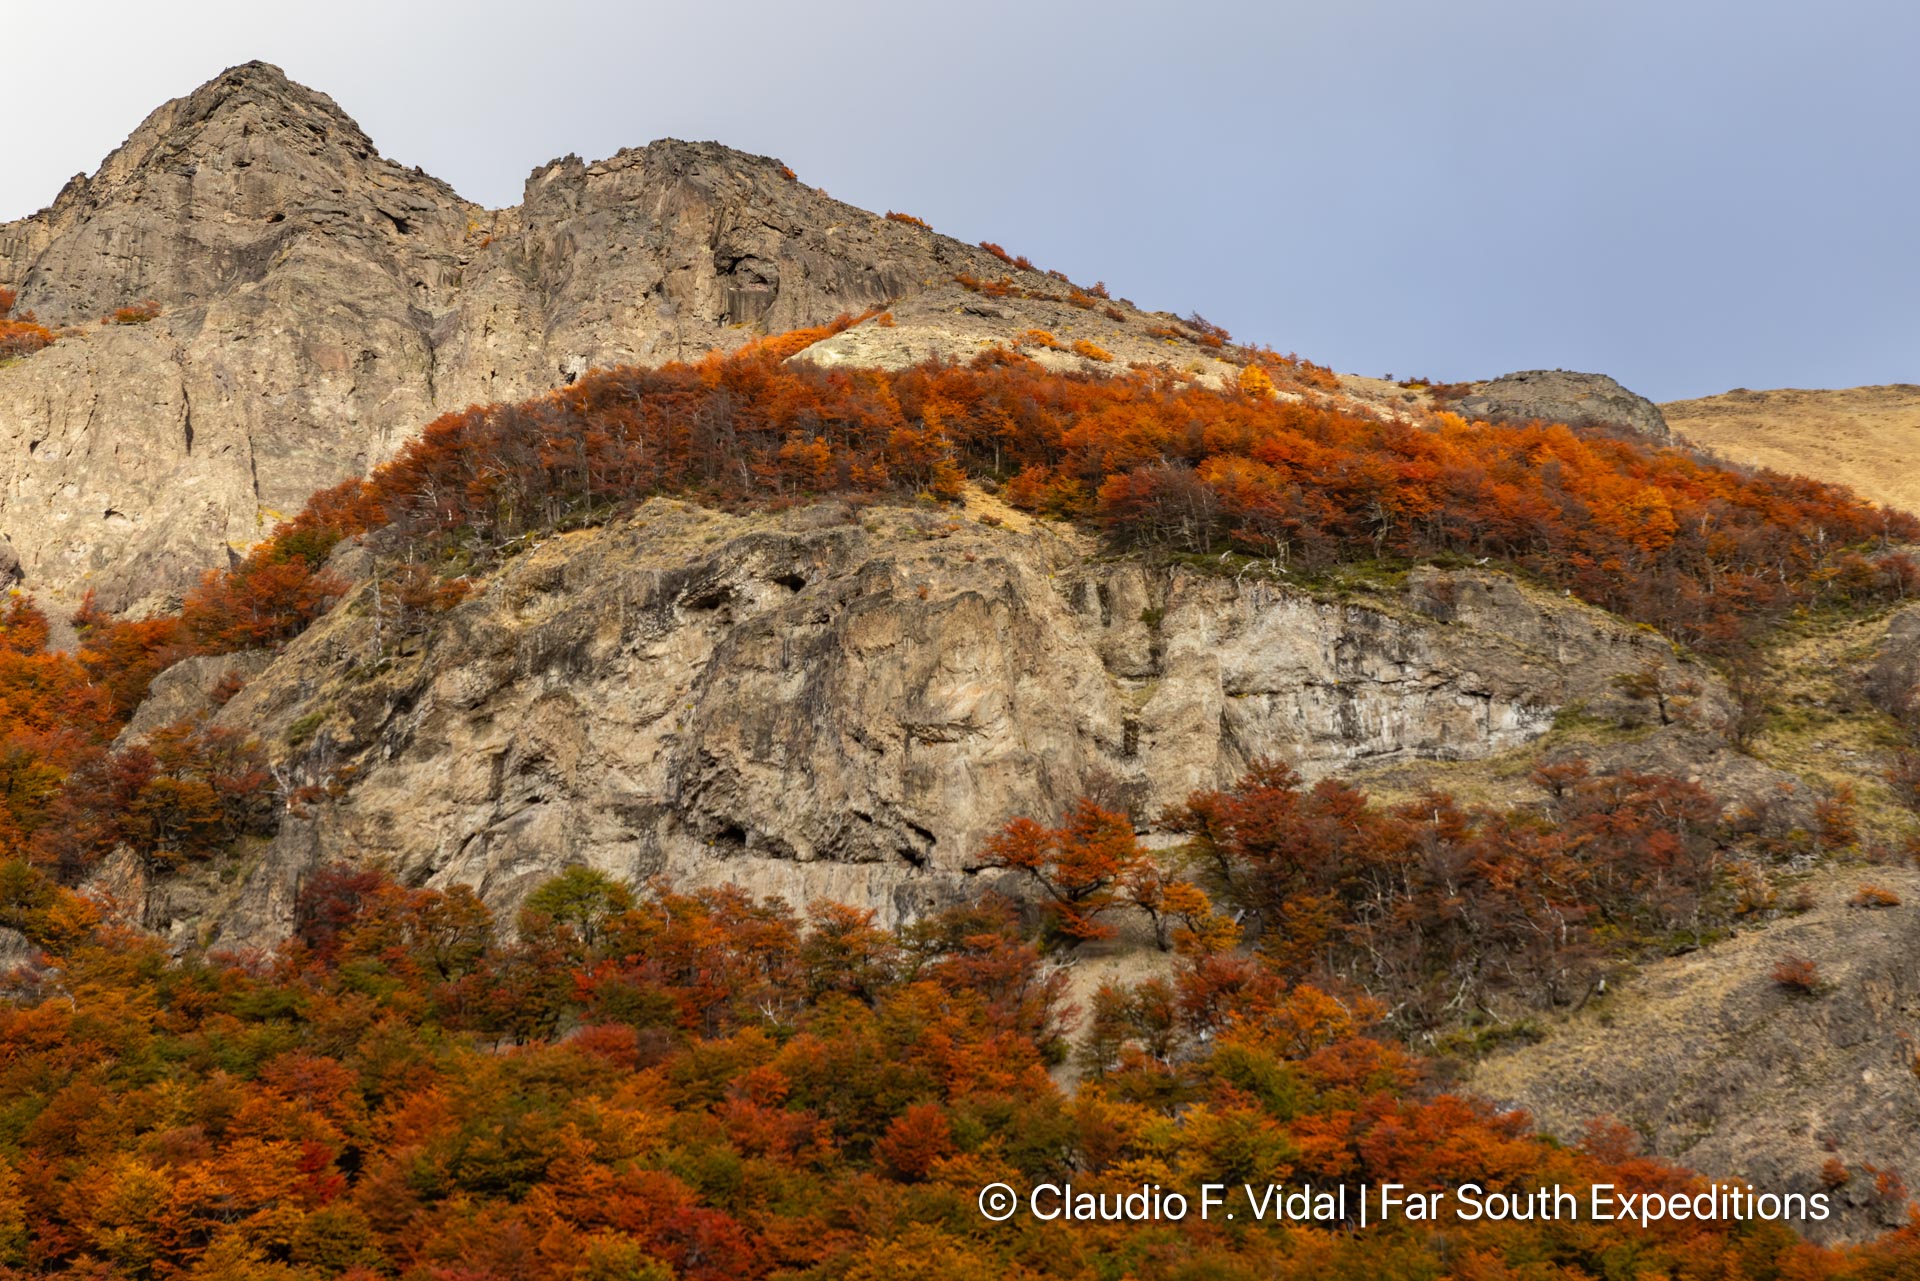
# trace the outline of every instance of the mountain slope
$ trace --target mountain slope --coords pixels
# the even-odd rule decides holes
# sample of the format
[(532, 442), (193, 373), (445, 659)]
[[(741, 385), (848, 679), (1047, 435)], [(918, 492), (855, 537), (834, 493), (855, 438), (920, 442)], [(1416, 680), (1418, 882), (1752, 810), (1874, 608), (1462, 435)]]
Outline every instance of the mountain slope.
[[(1549, 1131), (1575, 1136), (1590, 1118), (1609, 1115), (1641, 1135), (1649, 1150), (1700, 1169), (1742, 1177), (1761, 1187), (1815, 1189), (1821, 1167), (1831, 1160), (1846, 1169), (1842, 1219), (1855, 1236), (1904, 1223), (1906, 1196), (1875, 1187), (1877, 1172), (1890, 1171), (1905, 1184), (1920, 1175), (1910, 1140), (1920, 1125), (1920, 1080), (1915, 1045), (1920, 1033), (1920, 970), (1913, 961), (1920, 938), (1920, 874), (1910, 867), (1823, 869), (1800, 889), (1815, 907), (1794, 919), (1644, 969), (1578, 1021), (1555, 1029), (1544, 1043), (1500, 1055), (1476, 1067), (1471, 1087), (1505, 1105), (1523, 1106)], [(1770, 976), (1783, 957), (1792, 954), (1811, 960), (1822, 982), (1811, 994), (1787, 989)], [(1898, 896), (1892, 908), (1849, 904), (1861, 884), (1873, 884)]]
[(1899, 384), (1835, 390), (1734, 390), (1721, 395), (1665, 404), (1661, 407), (1673, 431), (1733, 463), (1766, 467), (1843, 484), (1876, 502), (1910, 512), (1920, 510), (1920, 386)]
[[(760, 894), (809, 905), (810, 995), (863, 1018), (895, 956), (901, 982), (945, 949), (998, 952), (1000, 972), (1043, 999), (1011, 1043), (1033, 1074), (1071, 1048), (1053, 1033), (1051, 958), (1075, 965), (1091, 1028), (1075, 1056), (1080, 1101), (1117, 1100), (1207, 1147), (1189, 1078), (1212, 1077), (1257, 1126), (1303, 1119), (1292, 1080), (1416, 1089), (1405, 1048), (1354, 1039), (1368, 1025), (1421, 1046), (1492, 1045), (1550, 1020), (1562, 1031), (1500, 1087), (1570, 1139), (1608, 1096), (1665, 1152), (1678, 1132), (1660, 1108), (1684, 1041), (1729, 987), (1684, 983), (1670, 1005), (1592, 1000), (1634, 964), (1656, 984), (1736, 926), (1737, 1016), (1779, 995), (1751, 972), (1758, 939), (1809, 934), (1782, 893), (1806, 866), (1896, 854), (1915, 829), (1883, 775), (1901, 747), (1900, 696), (1920, 567), (1893, 549), (1920, 527), (1825, 486), (1716, 468), (1666, 443), (1659, 413), (1603, 376), (1536, 370), (1468, 391), (1353, 381), (1030, 269), (1001, 253), (833, 203), (766, 159), (679, 142), (536, 170), (520, 208), (489, 213), (384, 160), (330, 102), (253, 63), (160, 110), (100, 172), (0, 238), (26, 307), (74, 332), (0, 370), (1, 517), (31, 589), (57, 599), (89, 588), (148, 617), (82, 613), (72, 654), (22, 595), (0, 611), (0, 945), (7, 1017), (91, 1018), (56, 986), (117, 951), (239, 994), (266, 947), (289, 976), (429, 1001), (490, 1062), (607, 1051), (625, 1080), (674, 1038), (727, 1034), (720, 1000), (667, 1013), (661, 962), (700, 972), (769, 1051), (796, 1031), (784, 973), (729, 979), (802, 938)], [(1828, 1068), (1884, 1067), (1912, 1027), (1907, 970), (1840, 966), (1820, 1019), (1780, 1019), (1756, 1064), (1735, 1024), (1715, 1047), (1740, 1088), (1814, 1029), (1861, 1035)], [(1814, 1187), (1819, 1158), (1726, 1100), (1805, 1112), (1817, 1078), (1720, 1094), (1725, 1142), (1698, 1148), (1710, 1168)], [(1553, 1093), (1563, 1048), (1604, 1055), (1616, 1007), (1650, 1057), (1600, 1090)], [(1882, 1164), (1901, 1157), (1859, 1133), (1912, 1114), (1879, 1075), (1832, 1114), (1838, 1141)], [(390, 1188), (344, 1146), (306, 1151), (376, 1209)], [(915, 1145), (884, 1109), (840, 1139), (854, 1160)], [(1247, 1166), (1247, 1176), (1343, 1178), (1361, 1166), (1302, 1167), (1290, 1137)], [(107, 1092), (68, 1097), (29, 1138), (38, 1154)], [(150, 1140), (156, 1168), (175, 1169), (200, 1142), (187, 1122)], [(1523, 1122), (1422, 1093), (1422, 1105), (1519, 1137)], [(333, 1068), (218, 1060), (288, 1082)], [(1113, 973), (1169, 978), (1173, 986), (1097, 993)], [(1817, 671), (1848, 695), (1790, 687), (1780, 668)], [(1240, 1039), (1287, 1041), (1249, 1078)], [(767, 1075), (767, 1118), (806, 1106)], [(1889, 948), (1907, 940), (1906, 907), (1875, 920)], [(169, 609), (182, 583), (232, 557), (239, 562)], [(1031, 1167), (1086, 1173), (1084, 1143)], [(1443, 1132), (1413, 1148), (1459, 1174)], [(1782, 653), (1790, 628), (1847, 636)], [(278, 998), (235, 997), (238, 1012), (275, 1020)], [(974, 967), (955, 986), (970, 1001), (999, 980)], [(969, 1130), (933, 1117), (933, 1151)], [(0, 1164), (0, 1266), (12, 1185)], [(762, 335), (853, 310), (865, 319)], [(1179, 1174), (1217, 1177), (1217, 1148)], [(121, 325), (91, 320), (150, 295)]]

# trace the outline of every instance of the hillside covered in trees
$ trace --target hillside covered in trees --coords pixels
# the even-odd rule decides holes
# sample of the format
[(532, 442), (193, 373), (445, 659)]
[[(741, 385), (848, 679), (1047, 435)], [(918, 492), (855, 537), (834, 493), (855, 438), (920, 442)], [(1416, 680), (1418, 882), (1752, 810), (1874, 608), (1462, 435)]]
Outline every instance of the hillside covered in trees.
[[(48, 619), (22, 596), (0, 617), (0, 922), (25, 940), (0, 1016), (0, 1262), (18, 1275), (532, 1277), (1904, 1277), (1917, 1266), (1915, 1227), (1857, 1249), (1815, 1249), (1779, 1225), (1396, 1224), (1355, 1232), (1306, 1226), (987, 1224), (972, 1203), (984, 1183), (1056, 1180), (1104, 1192), (1214, 1180), (1530, 1188), (1603, 1182), (1648, 1192), (1700, 1186), (1604, 1126), (1573, 1148), (1529, 1133), (1525, 1119), (1453, 1094), (1403, 1038), (1434, 1038), (1482, 1011), (1568, 1007), (1615, 964), (1773, 910), (1767, 863), (1858, 842), (1847, 800), (1826, 802), (1807, 833), (1767, 808), (1740, 812), (1685, 778), (1541, 761), (1530, 806), (1503, 812), (1433, 794), (1397, 807), (1270, 762), (1159, 817), (1180, 848), (1148, 852), (1129, 817), (1090, 798), (1068, 815), (1011, 816), (981, 857), (1029, 890), (882, 930), (862, 908), (627, 885), (575, 868), (538, 890), (508, 931), (469, 889), (402, 886), (373, 867), (331, 865), (307, 881), (285, 946), (169, 953), (71, 890), (120, 849), (162, 877), (262, 837), (323, 794), (278, 774), (263, 744), (194, 716), (119, 742), (155, 674), (182, 658), (285, 646), (372, 572), (383, 626), (418, 630), (488, 587), (490, 575), (545, 535), (609, 522), (656, 494), (742, 511), (836, 500), (940, 508), (987, 489), (1021, 512), (1094, 530), (1116, 554), (1187, 561), (1308, 584), (1341, 567), (1484, 561), (1645, 623), (1738, 677), (1783, 619), (1883, 608), (1915, 594), (1917, 522), (1814, 482), (1736, 470), (1606, 431), (1395, 418), (1342, 399), (1313, 365), (1257, 351), (1224, 390), (1155, 367), (1068, 374), (1040, 366), (1034, 337), (971, 361), (886, 370), (818, 368), (792, 358), (845, 321), (693, 362), (595, 372), (542, 398), (444, 415), (371, 476), (322, 492), (233, 569), (209, 573), (176, 613), (132, 621), (83, 607), (73, 653), (50, 651)], [(1125, 924), (1165, 950), (1166, 977), (1106, 985), (1075, 1009), (1056, 961)], [(1905, 1189), (1884, 1178), (1874, 1192), (1896, 1213)]]
[(334, 868), (308, 885), (295, 941), (277, 953), (169, 957), (152, 942), (102, 924), (96, 908), (14, 862), (6, 867), (6, 920), (47, 953), (37, 973), (14, 975), (0, 1023), (0, 1266), (6, 1274), (218, 1278), (749, 1278), (1200, 1277), (1901, 1278), (1920, 1264), (1920, 1223), (1857, 1250), (1817, 1250), (1768, 1222), (1394, 1222), (1369, 1228), (1214, 1219), (1204, 1223), (984, 1222), (974, 1204), (983, 1185), (1056, 1181), (1104, 1195), (1209, 1182), (1479, 1184), (1499, 1193), (1606, 1183), (1629, 1195), (1698, 1193), (1700, 1180), (1636, 1154), (1630, 1133), (1598, 1125), (1574, 1148), (1531, 1136), (1523, 1119), (1432, 1088), (1418, 1059), (1376, 1035), (1377, 1004), (1289, 981), (1210, 931), (1181, 930), (1173, 980), (1101, 992), (1079, 1087), (1063, 1092), (1048, 1073), (1070, 1050), (1059, 978), (1005, 910), (988, 902), (886, 932), (859, 911), (818, 903), (804, 913), (732, 892), (636, 892), (576, 869), (536, 893), (507, 943), (470, 891), (406, 890), (365, 869)]
[[(1147, 367), (1100, 377), (1047, 372), (1016, 348), (999, 348), (964, 367), (937, 363), (903, 370), (819, 370), (788, 358), (855, 322), (846, 319), (689, 364), (597, 372), (562, 390), (516, 405), (478, 407), (438, 419), (373, 475), (322, 492), (233, 569), (209, 572), (175, 615), (128, 622), (87, 606), (73, 618), (82, 642), (76, 654), (45, 654), (46, 621), (26, 597), (11, 601), (0, 678), (12, 779), (0, 817), (0, 850), (58, 868), (69, 882), (125, 838), (126, 770), (106, 749), (159, 670), (184, 657), (281, 645), (313, 622), (348, 586), (326, 567), (343, 539), (362, 539), (386, 568), (381, 607), (399, 628), (456, 604), (493, 568), (545, 533), (609, 520), (658, 493), (729, 507), (781, 507), (836, 495), (860, 503), (953, 501), (980, 484), (1039, 517), (1088, 522), (1120, 549), (1197, 558), (1300, 582), (1345, 563), (1396, 564), (1451, 558), (1495, 562), (1644, 623), (1744, 674), (1765, 631), (1790, 613), (1899, 601), (1920, 592), (1920, 569), (1901, 546), (1920, 538), (1920, 520), (1863, 504), (1842, 489), (1769, 473), (1743, 473), (1623, 437), (1547, 425), (1495, 426), (1441, 414), (1431, 424), (1397, 422), (1323, 394), (1324, 372), (1291, 358), (1251, 352), (1238, 388), (1220, 392)], [(238, 745), (181, 732), (167, 747), (176, 777), (204, 775), (221, 796), (262, 786), (259, 768), (234, 765)], [(170, 850), (194, 845), (173, 832), (207, 827), (231, 838), (256, 806), (227, 801), (199, 819), (164, 821), (150, 840)]]
[(1792, 609), (1907, 599), (1920, 590), (1920, 570), (1901, 546), (1920, 538), (1920, 519), (1863, 503), (1842, 488), (1767, 472), (1745, 473), (1628, 439), (1549, 425), (1496, 426), (1442, 414), (1431, 424), (1394, 421), (1332, 397), (1282, 393), (1289, 386), (1316, 388), (1325, 372), (1292, 358), (1251, 352), (1237, 389), (1224, 393), (1148, 366), (1106, 376), (1076, 376), (1043, 370), (1016, 343), (959, 366), (823, 371), (785, 359), (854, 322), (781, 336), (693, 364), (600, 372), (536, 400), (442, 416), (372, 476), (319, 494), (235, 572), (212, 575), (188, 601), (184, 625), (200, 645), (236, 647), (285, 637), (313, 616), (318, 588), (307, 581), (342, 538), (378, 532), (383, 548), (441, 575), (488, 566), (529, 535), (604, 519), (652, 494), (680, 494), (718, 505), (788, 505), (826, 496), (954, 501), (970, 481), (997, 486), (1014, 506), (1049, 517), (1093, 520), (1121, 546), (1261, 558), (1277, 570), (1311, 574), (1342, 562), (1462, 556), (1497, 560), (1710, 653), (1730, 655)]

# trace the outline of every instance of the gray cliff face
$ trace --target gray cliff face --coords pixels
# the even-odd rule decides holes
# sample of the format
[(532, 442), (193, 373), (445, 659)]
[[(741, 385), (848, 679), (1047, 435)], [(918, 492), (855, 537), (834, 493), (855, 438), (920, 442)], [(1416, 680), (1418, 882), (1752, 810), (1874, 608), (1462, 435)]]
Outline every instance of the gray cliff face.
[[(469, 228), (479, 213), (442, 184), (385, 160), (331, 101), (256, 63), (231, 72), (154, 112), (90, 179), (76, 177), (47, 211), (0, 229), (0, 272), (44, 322), (90, 327), (0, 372), (0, 520), (29, 588), (68, 597), (94, 586), (110, 608), (153, 603), (259, 538), (279, 515), (296, 511), (313, 490), (386, 455), (434, 409), (432, 317), (451, 303)], [(143, 325), (92, 325), (116, 308), (151, 299), (164, 309)]]
[(1533, 421), (1560, 422), (1575, 426), (1624, 428), (1663, 443), (1672, 435), (1658, 406), (1605, 375), (1553, 370), (1514, 372), (1478, 386), (1473, 394), (1461, 400), (1457, 409), (1469, 418), (1521, 423)]
[[(687, 357), (930, 290), (967, 299), (950, 281), (958, 270), (998, 277), (1007, 269), (983, 251), (834, 201), (788, 177), (777, 162), (712, 145), (663, 141), (589, 166), (570, 156), (534, 172), (521, 207), (491, 213), (460, 199), (446, 184), (388, 161), (330, 100), (252, 62), (155, 111), (91, 178), (75, 178), (41, 214), (0, 227), (0, 276), (44, 322), (80, 327), (48, 349), (0, 368), (0, 574), (65, 601), (92, 587), (109, 608), (160, 608), (205, 570), (248, 548), (317, 489), (370, 469), (442, 410), (539, 394), (594, 366)], [(162, 312), (146, 324), (100, 326), (101, 316), (151, 298)]]
[[(1285, 757), (1314, 777), (1360, 762), (1484, 757), (1544, 734), (1563, 704), (1612, 707), (1614, 674), (1677, 661), (1664, 641), (1572, 602), (1532, 594), (1498, 575), (1428, 571), (1413, 594), (1375, 602), (1320, 599), (1278, 583), (1091, 558), (1082, 538), (1039, 526), (1020, 531), (900, 509), (819, 509), (739, 518), (658, 499), (611, 528), (558, 536), (511, 561), (484, 589), (421, 632), (376, 631), (369, 583), (288, 648), (217, 715), (268, 743), (283, 781), (347, 786), (285, 825), (274, 847), (243, 877), (231, 870), (160, 886), (148, 912), (153, 928), (260, 941), (285, 932), (300, 879), (322, 859), (377, 859), (413, 883), (468, 883), (505, 913), (537, 882), (578, 861), (633, 880), (663, 874), (684, 885), (729, 880), (800, 902), (830, 896), (899, 917), (965, 892), (986, 836), (1015, 814), (1053, 818), (1084, 791), (1126, 803), (1143, 825), (1194, 789), (1228, 784), (1256, 757)], [(1450, 622), (1417, 604), (1444, 596)], [(212, 668), (179, 681), (187, 698)]]
[(343, 259), (377, 268), (428, 307), (446, 296), (469, 221), (479, 212), (441, 182), (383, 159), (363, 132), (327, 96), (293, 84), (274, 67), (255, 63), (239, 67), (153, 112), (91, 178), (76, 176), (47, 211), (0, 229), (0, 269), (47, 324), (85, 324), (123, 305), (151, 297), (170, 307), (210, 306), (234, 290), (282, 273), (287, 253), (335, 249)]

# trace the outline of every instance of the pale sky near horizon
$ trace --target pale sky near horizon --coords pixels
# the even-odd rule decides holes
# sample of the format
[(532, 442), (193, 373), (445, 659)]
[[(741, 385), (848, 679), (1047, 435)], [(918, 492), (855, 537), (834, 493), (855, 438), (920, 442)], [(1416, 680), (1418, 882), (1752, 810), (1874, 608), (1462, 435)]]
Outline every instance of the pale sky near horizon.
[(391, 158), (426, 169), (487, 206), (516, 203), (529, 170), (568, 151), (593, 159), (662, 136), (707, 139), (782, 158), (807, 181), (859, 206), (908, 211), (967, 241), (990, 239), (1148, 307), (1200, 312), (1234, 332), (1356, 373), (1464, 379), (1541, 366), (1600, 371), (1660, 400), (1747, 388), (1920, 382), (1920, 166), (1920, 5), (1857, 1), (1331, 0), (1206, 6), (979, 1), (937, 6), (864, 0), (671, 6), (603, 0), (243, 2), (35, 4), (3, 0), (0, 21), (14, 121), (0, 173), (0, 220), (33, 213), (75, 172), (91, 172), (151, 109), (236, 63), (259, 57), (334, 98)]

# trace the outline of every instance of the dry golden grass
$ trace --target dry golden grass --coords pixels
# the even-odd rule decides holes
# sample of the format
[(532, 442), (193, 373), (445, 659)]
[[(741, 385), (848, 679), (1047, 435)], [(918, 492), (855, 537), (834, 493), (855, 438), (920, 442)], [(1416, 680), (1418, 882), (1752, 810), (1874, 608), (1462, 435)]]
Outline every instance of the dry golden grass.
[(1920, 513), (1920, 392), (1920, 386), (1901, 384), (1836, 390), (1731, 391), (1722, 395), (1661, 405), (1671, 429), (1729, 462), (1760, 466), (1843, 484), (1874, 502)]

